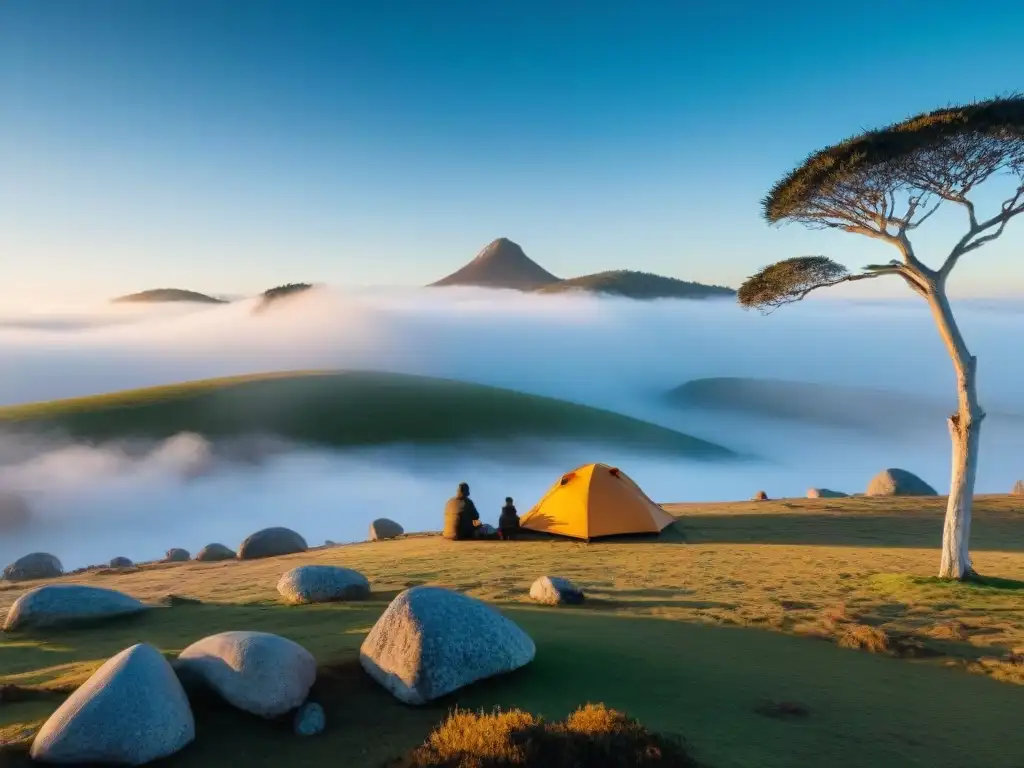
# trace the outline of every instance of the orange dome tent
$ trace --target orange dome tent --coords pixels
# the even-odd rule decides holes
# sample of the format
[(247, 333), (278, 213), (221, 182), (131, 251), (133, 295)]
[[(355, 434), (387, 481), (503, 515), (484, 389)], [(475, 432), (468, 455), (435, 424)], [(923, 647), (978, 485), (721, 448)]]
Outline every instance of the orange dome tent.
[(600, 463), (586, 465), (564, 475), (521, 520), (521, 528), (586, 540), (604, 536), (649, 533), (659, 533), (676, 520), (649, 498), (636, 483), (618, 469)]

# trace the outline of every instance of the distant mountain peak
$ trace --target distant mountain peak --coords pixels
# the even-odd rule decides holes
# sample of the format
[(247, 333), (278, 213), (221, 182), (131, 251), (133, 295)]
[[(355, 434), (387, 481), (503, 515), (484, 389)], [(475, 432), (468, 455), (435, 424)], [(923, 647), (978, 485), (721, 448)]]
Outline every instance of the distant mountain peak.
[(506, 237), (501, 237), (494, 240), (478, 253), (474, 259), (457, 271), (432, 284), (432, 286), (469, 286), (531, 290), (559, 282), (559, 278), (554, 276), (528, 257), (519, 245)]

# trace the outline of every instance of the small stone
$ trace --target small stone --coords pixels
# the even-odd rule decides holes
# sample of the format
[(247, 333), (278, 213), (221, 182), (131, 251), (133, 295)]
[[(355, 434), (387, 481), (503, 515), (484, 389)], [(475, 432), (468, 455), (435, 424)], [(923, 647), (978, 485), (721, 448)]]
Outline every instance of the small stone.
[(575, 586), (570, 580), (559, 577), (543, 576), (535, 581), (532, 585), (529, 593), (531, 598), (536, 601), (547, 605), (574, 604), (582, 603), (584, 599), (584, 592)]
[(297, 736), (314, 736), (324, 731), (326, 723), (325, 713), (321, 705), (314, 702), (307, 702), (297, 710), (294, 720), (294, 730)]

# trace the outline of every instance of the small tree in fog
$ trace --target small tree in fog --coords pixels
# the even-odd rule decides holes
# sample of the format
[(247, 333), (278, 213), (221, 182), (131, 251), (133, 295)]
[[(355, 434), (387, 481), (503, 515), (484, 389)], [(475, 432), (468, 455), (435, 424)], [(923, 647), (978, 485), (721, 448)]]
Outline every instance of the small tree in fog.
[[(767, 311), (802, 299), (814, 290), (849, 282), (895, 275), (926, 301), (954, 365), (958, 391), (958, 411), (947, 419), (952, 443), (952, 475), (943, 535), (940, 578), (966, 579), (974, 574), (969, 552), (972, 500), (975, 482), (982, 412), (976, 392), (976, 358), (970, 354), (947, 299), (947, 279), (961, 258), (1000, 236), (1011, 219), (1024, 211), (1024, 99), (1015, 96), (921, 114), (882, 129), (869, 131), (811, 155), (803, 164), (777, 183), (762, 201), (764, 218), (771, 224), (797, 222), (812, 228), (830, 228), (878, 239), (894, 247), (900, 256), (887, 263), (869, 265), (856, 273), (824, 256), (791, 258), (766, 267), (746, 281), (737, 292), (740, 305)], [(924, 264), (915, 252), (908, 236), (946, 202), (962, 208), (967, 220), (964, 232), (936, 270)], [(999, 176), (1012, 183), (999, 209), (980, 214), (969, 194), (980, 185)]]

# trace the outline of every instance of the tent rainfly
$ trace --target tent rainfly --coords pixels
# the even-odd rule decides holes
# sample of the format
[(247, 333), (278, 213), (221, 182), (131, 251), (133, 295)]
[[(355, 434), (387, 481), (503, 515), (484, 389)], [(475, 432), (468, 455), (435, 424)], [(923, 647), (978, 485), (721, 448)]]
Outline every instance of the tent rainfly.
[(674, 518), (647, 496), (634, 481), (618, 469), (601, 463), (583, 466), (565, 474), (521, 520), (521, 528), (586, 540), (606, 536), (648, 533), (658, 533), (675, 522)]

